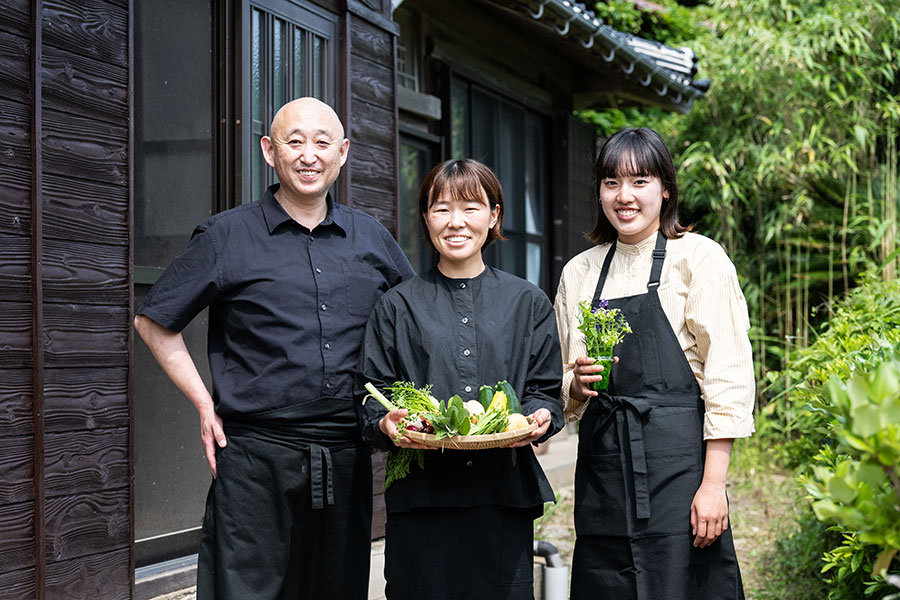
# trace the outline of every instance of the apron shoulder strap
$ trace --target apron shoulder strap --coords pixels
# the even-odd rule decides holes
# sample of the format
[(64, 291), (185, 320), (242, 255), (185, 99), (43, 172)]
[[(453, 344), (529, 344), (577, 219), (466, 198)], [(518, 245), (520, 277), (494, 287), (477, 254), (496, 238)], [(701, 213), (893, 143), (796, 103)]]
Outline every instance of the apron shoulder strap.
[(648, 284), (648, 289), (657, 288), (660, 284), (661, 273), (666, 253), (666, 244), (667, 240), (661, 229), (658, 233), (655, 249), (652, 252), (652, 263), (651, 272)]
[(602, 292), (610, 267), (611, 263), (616, 247), (616, 240), (613, 240), (610, 248), (606, 256), (602, 266), (601, 271), (592, 301), (592, 308), (597, 309), (602, 296)]

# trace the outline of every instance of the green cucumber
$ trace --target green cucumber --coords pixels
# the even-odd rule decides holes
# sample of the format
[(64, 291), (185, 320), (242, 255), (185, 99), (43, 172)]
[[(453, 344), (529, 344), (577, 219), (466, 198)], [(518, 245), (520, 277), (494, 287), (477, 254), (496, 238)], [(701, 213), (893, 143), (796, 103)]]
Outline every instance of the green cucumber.
[(494, 390), (491, 386), (486, 385), (482, 385), (479, 390), (478, 397), (479, 402), (485, 410), (487, 410), (493, 398)]

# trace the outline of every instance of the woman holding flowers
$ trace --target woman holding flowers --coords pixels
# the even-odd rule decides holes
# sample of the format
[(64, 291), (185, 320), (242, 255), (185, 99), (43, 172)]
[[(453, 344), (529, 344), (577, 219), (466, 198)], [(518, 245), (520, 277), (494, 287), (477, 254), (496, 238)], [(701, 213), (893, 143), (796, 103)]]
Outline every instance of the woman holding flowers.
[[(572, 259), (563, 270), (555, 303), (564, 362), (572, 368), (565, 373), (561, 395), (568, 420), (581, 419), (575, 490), (576, 545), (573, 562), (571, 598), (664, 599), (743, 599), (742, 584), (729, 526), (726, 480), (733, 439), (751, 435), (755, 391), (747, 309), (732, 262), (718, 244), (678, 224), (675, 168), (665, 143), (655, 131), (642, 128), (621, 130), (608, 139), (596, 160), (595, 173), (599, 209), (596, 225), (587, 237), (596, 245)], [(593, 316), (607, 320), (621, 317), (631, 327), (615, 348), (618, 362), (610, 367), (598, 363), (585, 348), (600, 331), (583, 326)], [(608, 390), (594, 391), (595, 382), (607, 380)]]
[[(419, 210), (427, 239), (439, 255), (437, 266), (386, 292), (376, 305), (368, 323), (359, 361), (359, 398), (366, 381), (381, 389), (399, 380), (432, 386), (432, 394), (443, 401), (458, 393), (464, 400), (476, 400), (480, 385), (508, 380), (521, 400), (523, 414), (532, 416), (540, 425), (529, 438), (508, 448), (432, 451), (421, 449), (422, 467), (413, 459), (408, 475), (391, 483), (385, 494), (387, 513), (385, 559), (386, 594), (388, 599), (438, 599), (530, 600), (533, 596), (533, 519), (541, 514), (545, 502), (554, 500), (553, 492), (529, 444), (546, 439), (564, 426), (559, 393), (562, 374), (558, 335), (552, 306), (545, 294), (531, 283), (484, 264), (482, 251), (501, 236), (503, 196), (498, 178), (483, 164), (469, 159), (448, 161), (436, 166), (426, 177), (419, 192)], [(421, 451), (398, 427), (406, 411), (397, 409), (388, 412), (375, 401), (367, 401), (362, 408), (363, 437), (374, 446), (395, 452)]]

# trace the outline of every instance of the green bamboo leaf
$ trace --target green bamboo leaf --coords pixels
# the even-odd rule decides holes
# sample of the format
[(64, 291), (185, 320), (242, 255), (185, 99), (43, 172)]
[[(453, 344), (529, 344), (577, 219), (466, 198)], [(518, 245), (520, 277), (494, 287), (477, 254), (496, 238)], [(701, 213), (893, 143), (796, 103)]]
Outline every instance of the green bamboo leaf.
[(857, 141), (860, 146), (865, 147), (868, 136), (868, 132), (863, 126), (859, 125), (854, 125), (853, 129), (854, 135)]

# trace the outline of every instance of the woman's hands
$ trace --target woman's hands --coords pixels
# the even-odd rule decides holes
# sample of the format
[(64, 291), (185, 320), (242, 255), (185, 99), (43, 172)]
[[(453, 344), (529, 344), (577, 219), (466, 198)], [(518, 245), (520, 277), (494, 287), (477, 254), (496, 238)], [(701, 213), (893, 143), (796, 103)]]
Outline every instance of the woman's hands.
[(408, 412), (406, 409), (395, 409), (388, 412), (379, 422), (379, 428), (384, 434), (390, 438), (397, 447), (405, 448), (431, 450), (435, 448), (414, 441), (400, 434), (398, 426)]
[(544, 435), (550, 427), (552, 415), (548, 409), (544, 408), (540, 408), (529, 416), (536, 420), (538, 427), (522, 440), (508, 446), (512, 448), (524, 446), (528, 445), (535, 441)]
[(716, 541), (729, 526), (729, 509), (726, 494), (726, 480), (733, 443), (733, 439), (716, 439), (706, 441), (706, 458), (703, 479), (693, 499), (691, 506), (691, 524), (694, 537), (693, 547), (705, 548)]
[[(589, 357), (582, 356), (575, 359), (573, 370), (574, 377), (570, 385), (570, 396), (579, 402), (585, 402), (589, 397), (598, 396), (598, 392), (591, 389), (591, 384), (595, 382), (600, 381), (609, 374), (605, 372), (605, 366), (602, 364), (594, 364), (594, 359)], [(619, 357), (614, 357), (613, 364), (615, 364), (619, 361)]]
[(696, 493), (691, 505), (691, 518), (692, 532), (695, 537), (693, 543), (694, 547), (705, 548), (714, 542), (729, 527), (729, 512), (725, 489), (725, 483), (714, 483), (704, 481)]

